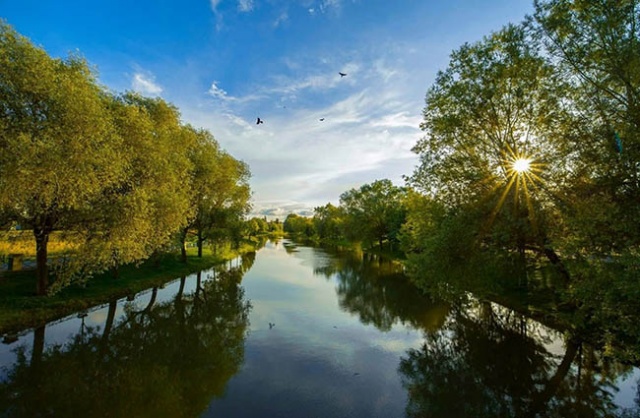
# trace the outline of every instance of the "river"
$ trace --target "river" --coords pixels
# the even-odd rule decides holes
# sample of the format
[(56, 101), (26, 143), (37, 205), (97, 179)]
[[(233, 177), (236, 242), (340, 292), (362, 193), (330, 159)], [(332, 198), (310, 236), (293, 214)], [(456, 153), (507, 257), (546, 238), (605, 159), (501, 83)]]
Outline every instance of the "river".
[(387, 417), (507, 417), (640, 416), (639, 369), (618, 363), (574, 337), (553, 329), (498, 304), (469, 296), (453, 302), (421, 295), (407, 283), (399, 264), (372, 256), (307, 247), (286, 240), (267, 243), (263, 249), (233, 261), (225, 266), (185, 277), (127, 299), (118, 300), (20, 334), (18, 339), (1, 345), (0, 416), (7, 417)]

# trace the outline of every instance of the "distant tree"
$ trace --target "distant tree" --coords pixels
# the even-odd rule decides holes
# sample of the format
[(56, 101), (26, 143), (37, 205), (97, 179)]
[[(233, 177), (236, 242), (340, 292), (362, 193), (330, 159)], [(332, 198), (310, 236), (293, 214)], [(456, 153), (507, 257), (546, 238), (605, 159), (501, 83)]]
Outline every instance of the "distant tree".
[(382, 249), (383, 241), (388, 240), (390, 248), (398, 241), (398, 236), (406, 214), (403, 201), (407, 192), (405, 188), (394, 186), (390, 180), (385, 179), (376, 181), (370, 184), (363, 185), (360, 189), (352, 189), (340, 195), (340, 203), (346, 214), (346, 233), (348, 237), (371, 243), (376, 241)]
[(329, 203), (324, 206), (316, 207), (314, 210), (313, 222), (318, 235), (320, 239), (331, 239), (333, 240), (338, 239), (343, 236), (344, 220), (344, 210), (340, 207), (333, 206), (333, 205)]
[(295, 213), (290, 213), (286, 218), (283, 224), (283, 231), (290, 234), (299, 235), (303, 235), (307, 237), (311, 237), (315, 235), (315, 229), (312, 218), (303, 217)]

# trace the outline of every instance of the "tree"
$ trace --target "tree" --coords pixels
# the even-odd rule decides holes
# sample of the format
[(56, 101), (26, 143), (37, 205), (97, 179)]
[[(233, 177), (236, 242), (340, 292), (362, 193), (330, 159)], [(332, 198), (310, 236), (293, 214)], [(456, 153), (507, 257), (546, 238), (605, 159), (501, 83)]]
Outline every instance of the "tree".
[(637, 226), (640, 221), (640, 146), (640, 51), (638, 19), (640, 15), (640, 4), (634, 0), (559, 0), (539, 1), (535, 2), (535, 12), (532, 24), (560, 73), (572, 83), (572, 118), (564, 126), (560, 134), (566, 141), (566, 147), (571, 149), (572, 170), (566, 172), (566, 188), (561, 192), (567, 205), (566, 215), (571, 239), (565, 243), (572, 251), (602, 254), (625, 252), (637, 247), (640, 242)]
[[(466, 44), (452, 53), (448, 68), (438, 73), (435, 84), (427, 93), (422, 128), (426, 134), (413, 149), (420, 155), (420, 165), (410, 180), (417, 189), (432, 196), (455, 214), (475, 212), (482, 222), (474, 222), (476, 245), (485, 242), (499, 248), (517, 249), (523, 254), (526, 247), (542, 252), (549, 242), (547, 219), (553, 218), (547, 214), (557, 208), (553, 193), (549, 193), (561, 180), (564, 167), (563, 150), (557, 143), (562, 139), (553, 134), (567, 112), (561, 101), (564, 84), (543, 57), (523, 26), (510, 25), (473, 45)], [(531, 167), (518, 172), (514, 163), (520, 159)]]
[(146, 98), (133, 93), (110, 97), (110, 112), (117, 130), (123, 141), (121, 149), (127, 169), (123, 180), (104, 192), (94, 210), (100, 214), (100, 221), (91, 223), (88, 227), (90, 233), (88, 245), (84, 246), (81, 260), (91, 264), (90, 270), (113, 269), (117, 278), (118, 267), (122, 264), (141, 261), (170, 244), (172, 237), (184, 223), (189, 209), (193, 177), (193, 166), (186, 153), (195, 146), (196, 139), (194, 131), (181, 125), (178, 110), (160, 98)]
[(0, 22), (0, 206), (22, 225), (33, 230), (37, 254), (37, 294), (44, 295), (48, 288), (47, 244), (51, 232), (58, 229), (72, 230), (87, 224), (92, 217), (93, 204), (108, 190), (121, 183), (125, 173), (121, 149), (122, 140), (113, 129), (107, 110), (104, 95), (95, 80), (95, 76), (82, 57), (72, 56), (65, 59), (53, 59), (42, 49), (35, 46), (26, 38), (18, 34), (6, 23)]
[(202, 257), (202, 246), (205, 240), (209, 239), (214, 241), (224, 239), (233, 236), (234, 244), (239, 245), (239, 241), (244, 233), (244, 218), (250, 208), (249, 200), (251, 195), (249, 180), (251, 175), (248, 165), (242, 161), (236, 159), (226, 152), (220, 150), (215, 161), (215, 172), (207, 179), (206, 192), (200, 200), (193, 226), (196, 231), (198, 248), (198, 255)]
[(303, 235), (309, 238), (315, 235), (315, 229), (313, 221), (311, 218), (304, 217), (299, 215), (295, 213), (290, 213), (285, 219), (283, 224), (283, 228), (284, 232), (291, 234), (298, 235)]
[(320, 239), (336, 240), (343, 236), (344, 210), (340, 207), (336, 207), (329, 203), (324, 206), (316, 207), (314, 210), (313, 223)]
[[(205, 130), (196, 131), (192, 127), (188, 126), (183, 128), (192, 134), (195, 138), (192, 148), (187, 151), (192, 164), (192, 169), (190, 187), (190, 208), (186, 215), (186, 219), (180, 230), (179, 235), (183, 262), (187, 262), (186, 247), (186, 240), (188, 233), (197, 227), (202, 228), (211, 218), (212, 200), (216, 191), (216, 187), (220, 181), (217, 176), (223, 175), (219, 166), (218, 167), (221, 152), (218, 144), (210, 133)], [(198, 240), (199, 256), (201, 256), (202, 233), (199, 228)]]
[(381, 249), (384, 241), (388, 240), (390, 248), (398, 240), (400, 229), (406, 215), (403, 203), (406, 192), (405, 188), (394, 186), (390, 180), (385, 179), (375, 181), (370, 184), (366, 184), (357, 189), (352, 189), (340, 195), (340, 203), (346, 214), (346, 224), (347, 234), (353, 238), (362, 240), (366, 242), (377, 242)]

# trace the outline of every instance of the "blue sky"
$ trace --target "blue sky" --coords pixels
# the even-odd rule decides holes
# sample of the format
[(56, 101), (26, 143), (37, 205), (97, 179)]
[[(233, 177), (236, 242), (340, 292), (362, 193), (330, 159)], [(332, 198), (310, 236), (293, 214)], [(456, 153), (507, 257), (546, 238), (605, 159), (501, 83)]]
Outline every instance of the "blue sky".
[[(0, 0), (0, 15), (19, 32), (57, 57), (77, 51), (96, 67), (101, 84), (114, 91), (135, 90), (150, 96), (159, 96), (179, 107), (184, 122), (209, 129), (224, 149), (251, 166), (254, 213), (283, 217), (290, 212), (305, 213), (329, 202), (337, 204), (342, 192), (385, 177), (402, 186), (402, 175), (410, 175), (418, 161), (411, 148), (421, 136), (419, 126), (426, 91), (433, 82), (437, 71), (447, 66), (450, 52), (466, 42), (475, 42), (510, 22), (520, 22), (532, 9), (532, 0), (162, 0), (156, 1)], [(266, 121), (256, 126), (256, 116)], [(338, 71), (349, 74), (340, 78)]]

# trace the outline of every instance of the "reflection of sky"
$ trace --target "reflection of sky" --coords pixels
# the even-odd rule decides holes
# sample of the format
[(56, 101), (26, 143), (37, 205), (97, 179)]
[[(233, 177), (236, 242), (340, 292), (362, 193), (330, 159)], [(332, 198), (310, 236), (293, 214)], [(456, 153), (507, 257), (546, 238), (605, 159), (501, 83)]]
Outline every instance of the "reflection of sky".
[[(299, 247), (295, 253), (287, 254), (282, 246), (268, 246), (260, 252), (253, 267), (243, 278), (247, 298), (252, 302), (251, 321), (251, 332), (246, 342), (245, 363), (242, 371), (229, 382), (226, 394), (222, 399), (213, 401), (205, 417), (273, 416), (320, 417), (342, 416), (365, 417), (389, 417), (402, 416), (407, 400), (397, 370), (400, 358), (408, 348), (418, 346), (422, 338), (420, 333), (401, 327), (394, 328), (389, 333), (381, 333), (372, 326), (361, 325), (357, 317), (340, 310), (337, 301), (334, 282), (313, 274), (314, 256), (326, 257), (321, 250)], [(273, 328), (269, 329), (269, 323), (276, 323)]]

